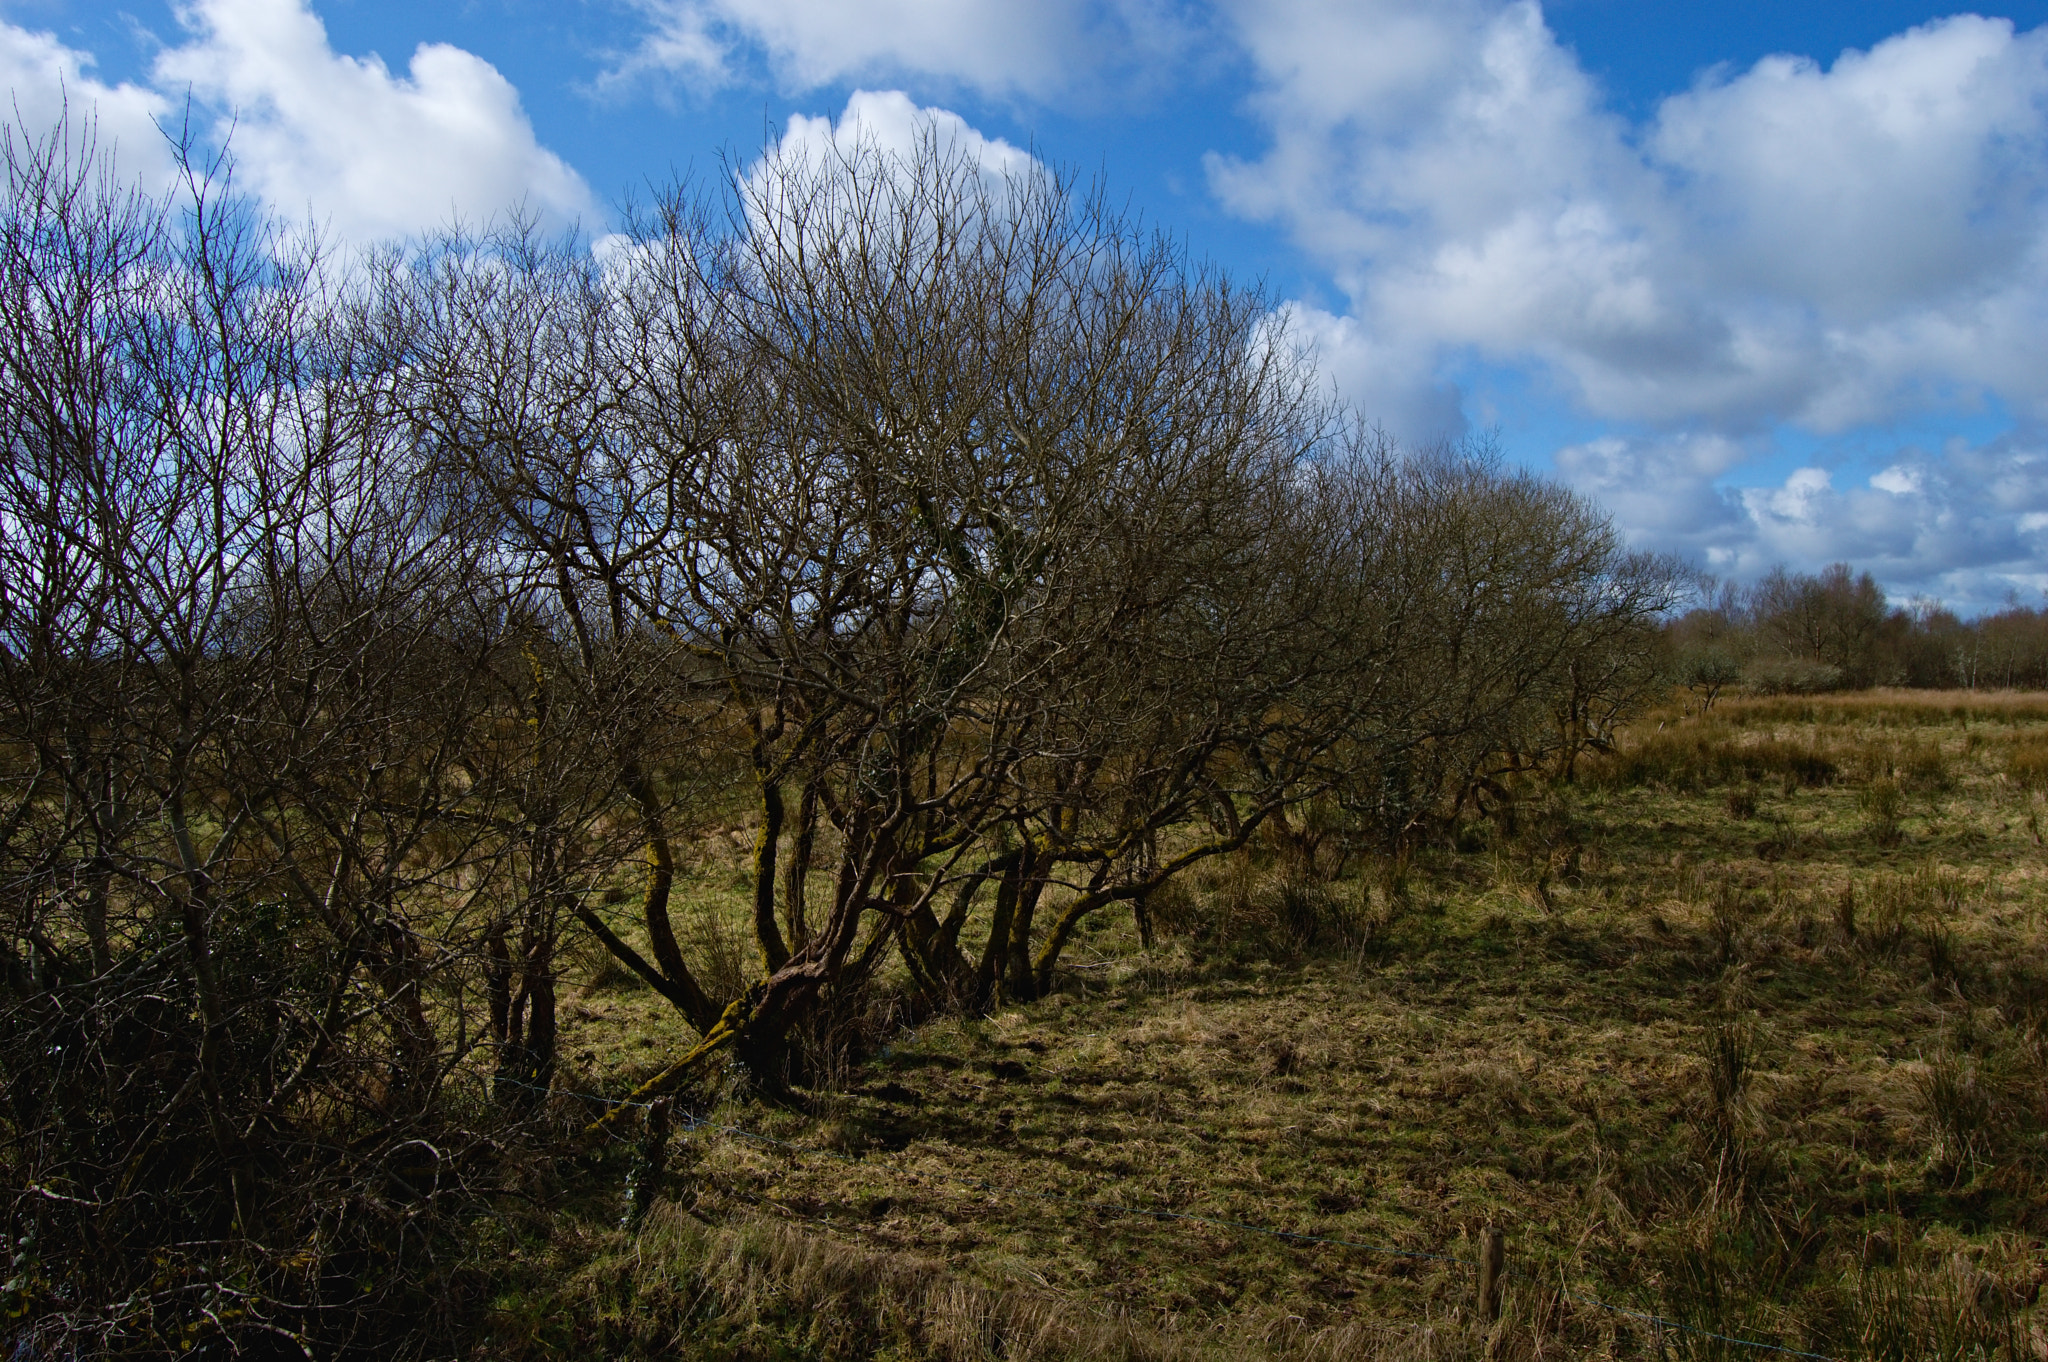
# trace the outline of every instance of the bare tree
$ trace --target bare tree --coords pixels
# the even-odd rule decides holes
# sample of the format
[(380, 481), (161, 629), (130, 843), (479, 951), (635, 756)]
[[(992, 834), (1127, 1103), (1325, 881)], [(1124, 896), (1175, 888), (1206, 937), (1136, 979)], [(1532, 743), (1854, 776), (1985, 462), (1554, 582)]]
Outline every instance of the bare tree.
[[(1111, 848), (1076, 840), (1119, 737), (1162, 708), (1221, 704), (1208, 695), (1169, 698), (1159, 666), (1191, 658), (1241, 691), (1264, 671), (1214, 644), (1252, 633), (1239, 583), (1272, 584), (1255, 560), (1273, 528), (1248, 523), (1271, 507), (1318, 428), (1302, 371), (1262, 330), (1263, 302), (1191, 267), (1173, 243), (1146, 236), (1054, 175), (1037, 172), (997, 183), (932, 141), (907, 160), (865, 148), (828, 161), (772, 160), (744, 181), (720, 218), (677, 196), (619, 266), (636, 313), (632, 444), (658, 453), (679, 502), (671, 590), (643, 606), (719, 666), (744, 725), (759, 803), (754, 902), (763, 977), (655, 1091), (728, 1042), (772, 1082), (786, 1034), (829, 995), (850, 993), (894, 943), (934, 999), (984, 997), (999, 975), (1027, 997), (1045, 972), (1029, 961), (1035, 895), (1062, 858), (1105, 870), (1192, 803), (1217, 800), (1184, 774), (1163, 807), (1119, 822)], [(978, 887), (996, 881), (999, 924), (978, 964), (958, 946)], [(1239, 729), (1237, 712), (1182, 750), (1156, 757), (1197, 771)], [(814, 856), (833, 857), (828, 895), (812, 903), (805, 870)], [(707, 439), (701, 422), (715, 410), (730, 423)]]
[[(1336, 809), (1350, 834), (1385, 850), (1532, 770), (1565, 771), (1649, 685), (1649, 625), (1668, 599), (1669, 565), (1628, 555), (1603, 517), (1574, 496), (1465, 452), (1406, 454), (1332, 411), (1266, 304), (1051, 171), (995, 177), (935, 139), (900, 157), (866, 146), (819, 160), (775, 156), (709, 195), (678, 190), (601, 255), (516, 222), (328, 270), (314, 241), (277, 229), (196, 164), (174, 200), (124, 193), (63, 140), (9, 147), (0, 239), (0, 1059), (0, 1194), (50, 1348), (105, 1351), (197, 1330), (326, 1344), (413, 1315), (440, 1264), (449, 1211), (548, 1122), (564, 944), (584, 932), (671, 1003), (701, 1038), (639, 1089), (645, 1100), (735, 1060), (770, 1089), (804, 1076), (802, 1038), (860, 1009), (885, 961), (901, 959), (917, 1008), (976, 1008), (1043, 995), (1089, 914), (1146, 901), (1188, 868), (1268, 833), (1305, 866)], [(706, 968), (671, 920), (680, 844), (738, 799), (752, 807), (751, 976)], [(401, 1250), (426, 1271), (339, 1306), (327, 1253), (391, 1263)]]
[[(448, 1123), (439, 1096), (471, 1048), (446, 1004), (461, 993), (465, 922), (458, 892), (471, 847), (450, 817), (466, 799), (449, 761), (475, 717), (486, 658), (473, 555), (462, 548), (459, 502), (431, 481), (379, 418), (379, 379), (350, 348), (312, 243), (279, 233), (195, 164), (180, 198), (161, 204), (119, 189), (92, 159), (71, 160), (61, 132), (41, 145), (9, 141), (7, 205), (0, 212), (0, 426), (10, 454), (0, 475), (0, 705), (10, 772), (0, 879), (5, 916), (0, 1061), (9, 1101), (4, 1161), (9, 1235), (30, 1249), (25, 1308), (53, 1347), (113, 1352), (182, 1334), (338, 1336), (322, 1308), (324, 1254), (293, 1257), (303, 1227), (325, 1214), (350, 1227), (328, 1249), (364, 1249), (409, 1214), (389, 1160), (458, 1170), (482, 1140)], [(344, 1326), (372, 1328), (385, 1292)]]
[(1840, 684), (1867, 686), (1876, 680), (1888, 615), (1886, 598), (1869, 573), (1855, 574), (1847, 563), (1835, 563), (1815, 577), (1773, 569), (1750, 590), (1748, 606), (1759, 634), (1787, 658), (1834, 671)]

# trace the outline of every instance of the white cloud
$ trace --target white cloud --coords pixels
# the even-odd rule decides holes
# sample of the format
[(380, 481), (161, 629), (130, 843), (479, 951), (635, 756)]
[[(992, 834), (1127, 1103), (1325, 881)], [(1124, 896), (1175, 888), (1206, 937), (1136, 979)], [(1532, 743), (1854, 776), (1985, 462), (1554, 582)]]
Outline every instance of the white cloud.
[(171, 102), (153, 90), (127, 82), (110, 86), (89, 76), (93, 56), (68, 48), (53, 35), (0, 23), (0, 85), (8, 91), (9, 101), (0, 118), (31, 141), (39, 141), (67, 117), (74, 143), (90, 133), (101, 151), (112, 155), (126, 174), (159, 184), (170, 169), (171, 157), (157, 120), (171, 114)]
[[(939, 107), (919, 107), (904, 92), (856, 90), (837, 119), (792, 114), (781, 137), (745, 171), (746, 209), (757, 228), (794, 229), (814, 253), (830, 254), (844, 245), (846, 215), (867, 211), (866, 194), (881, 180), (902, 191), (927, 157), (949, 170), (979, 177), (980, 184), (954, 182), (951, 187), (980, 194), (992, 212), (1004, 212), (1012, 191), (1024, 189), (1040, 165), (1029, 153), (1001, 139), (987, 137), (957, 114)], [(901, 204), (930, 206), (915, 194), (903, 194)], [(837, 172), (847, 166), (855, 171), (851, 179)]]
[(520, 205), (559, 225), (591, 213), (591, 197), (582, 180), (557, 156), (539, 145), (513, 86), (489, 63), (464, 50), (436, 42), (419, 45), (404, 76), (394, 75), (377, 56), (359, 58), (335, 54), (320, 19), (299, 0), (198, 0), (179, 12), (194, 41), (160, 54), (153, 77), (161, 88), (186, 88), (220, 114), (222, 134), (229, 131), (241, 181), (283, 214), (310, 215), (352, 241), (385, 238), (437, 228), (456, 218), (482, 219)]
[(1822, 468), (1804, 467), (1793, 471), (1781, 487), (1746, 489), (1741, 493), (1741, 501), (1755, 521), (1783, 532), (1809, 531), (1818, 526), (1821, 508), (1833, 501), (1832, 473)]
[(1601, 500), (1635, 542), (1683, 552), (1722, 576), (1749, 580), (1779, 562), (1807, 572), (1839, 560), (1870, 570), (1897, 601), (1925, 594), (1966, 610), (1995, 608), (2009, 590), (2030, 591), (2043, 574), (2037, 533), (2048, 524), (2048, 431), (2032, 428), (1976, 446), (1954, 441), (1941, 452), (1907, 451), (1861, 482), (1841, 468), (1800, 466), (1773, 483), (1726, 489), (1719, 482), (1765, 448), (1702, 435), (1604, 437), (1559, 452), (1559, 472), (1573, 485)]
[(13, 103), (6, 119), (32, 140), (46, 136), (68, 109), (75, 134), (91, 121), (102, 149), (117, 149), (119, 170), (155, 188), (166, 181), (174, 156), (159, 124), (181, 119), (188, 97), (199, 128), (229, 142), (240, 186), (289, 218), (310, 217), (347, 240), (365, 242), (436, 229), (455, 219), (483, 220), (520, 206), (557, 226), (592, 215), (592, 196), (575, 171), (538, 143), (514, 88), (489, 62), (446, 44), (421, 44), (404, 76), (395, 75), (377, 58), (336, 55), (320, 20), (302, 0), (196, 0), (177, 12), (191, 39), (159, 53), (148, 84), (107, 85), (91, 78), (92, 55), (67, 48), (53, 36), (0, 23), (0, 74)]
[(1786, 57), (1715, 75), (1665, 102), (1649, 125), (1632, 129), (1606, 110), (1599, 90), (1548, 30), (1536, 3), (1489, 0), (1226, 0), (1261, 81), (1255, 108), (1273, 132), (1271, 149), (1255, 162), (1212, 160), (1212, 185), (1230, 207), (1284, 224), (1348, 292), (1359, 333), (1426, 372), (1456, 353), (1545, 368), (1585, 411), (1598, 416), (1737, 431), (1788, 421), (1831, 431), (1989, 390), (2029, 413), (2048, 405), (2048, 29), (2016, 36), (2009, 22), (1965, 16), (1919, 27), (1823, 68)]
[(989, 94), (1046, 97), (1072, 91), (1111, 69), (1146, 72), (1186, 49), (1193, 20), (1186, 0), (639, 0), (652, 31), (608, 79), (616, 82), (659, 70), (710, 83), (730, 80), (735, 61), (758, 54), (785, 89), (806, 90), (877, 76), (913, 75), (943, 79)]
[(1285, 327), (1288, 340), (1305, 350), (1341, 401), (1409, 447), (1422, 447), (1440, 439), (1458, 439), (1469, 432), (1460, 388), (1433, 373), (1427, 353), (1390, 344), (1372, 335), (1357, 319), (1299, 303), (1287, 303), (1277, 310), (1276, 320)]
[[(929, 138), (940, 155), (965, 159), (993, 178), (1029, 173), (1038, 163), (1027, 152), (999, 138), (988, 138), (957, 114), (939, 107), (919, 107), (905, 92), (855, 90), (837, 121), (824, 116), (791, 115), (783, 134), (762, 160), (803, 160), (818, 164), (867, 150), (903, 161), (913, 159)], [(759, 175), (761, 162), (751, 174)]]
[(2038, 236), (2048, 148), (2048, 34), (2014, 35), (2008, 22), (1962, 16), (1894, 37), (1868, 52), (1847, 52), (1827, 71), (1807, 60), (1772, 56), (1734, 80), (1704, 84), (1664, 102), (1653, 132), (1655, 159), (1681, 172), (1680, 194), (1717, 278), (1801, 300), (1828, 317), (1852, 324), (1891, 317), (1904, 308), (1941, 303), (1982, 282), (2012, 275)]
[(1724, 574), (1734, 566), (1734, 545), (1742, 545), (1752, 536), (1740, 498), (1717, 489), (1716, 481), (1749, 459), (1756, 452), (1742, 442), (1711, 434), (1692, 434), (1659, 439), (1635, 439), (1608, 435), (1560, 450), (1555, 459), (1560, 474), (1573, 486), (1597, 499), (1637, 544), (1687, 555)]

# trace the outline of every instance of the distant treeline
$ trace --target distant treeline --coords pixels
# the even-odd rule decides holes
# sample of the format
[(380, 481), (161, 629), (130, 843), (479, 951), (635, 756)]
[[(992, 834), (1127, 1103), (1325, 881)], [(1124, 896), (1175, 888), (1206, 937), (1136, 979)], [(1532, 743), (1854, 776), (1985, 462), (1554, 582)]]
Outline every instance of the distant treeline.
[(1895, 607), (1869, 573), (1839, 562), (1812, 576), (1775, 569), (1748, 589), (1723, 583), (1706, 604), (1678, 616), (1665, 631), (1673, 676), (1708, 703), (1729, 687), (1764, 694), (1811, 693), (1882, 686), (1925, 688), (2005, 689), (2048, 687), (2048, 611), (2013, 603), (2003, 610), (1968, 621), (1940, 606)]

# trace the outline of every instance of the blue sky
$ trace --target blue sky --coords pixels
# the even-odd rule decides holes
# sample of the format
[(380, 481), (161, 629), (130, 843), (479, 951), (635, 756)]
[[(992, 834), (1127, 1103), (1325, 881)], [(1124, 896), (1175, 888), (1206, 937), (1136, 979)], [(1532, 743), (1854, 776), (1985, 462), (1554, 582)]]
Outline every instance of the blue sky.
[(989, 158), (1022, 153), (1104, 174), (1117, 194), (1238, 274), (1260, 277), (1344, 398), (1409, 442), (1495, 430), (1507, 455), (1595, 495), (1638, 544), (1676, 551), (1727, 577), (1846, 559), (1873, 570), (1897, 599), (1925, 594), (1971, 612), (2048, 589), (2048, 0), (1973, 14), (1891, 0), (1830, 4), (1625, 0), (858, 0), (477, 0), (399, 4), (383, 0), (0, 0), (0, 68), (22, 125), (46, 126), (63, 100), (93, 107), (131, 174), (164, 173), (155, 124), (187, 107), (209, 137), (231, 126), (241, 182), (280, 210), (357, 240), (387, 239), (523, 204), (552, 220), (601, 232), (621, 194), (792, 138), (905, 137), (933, 122)]

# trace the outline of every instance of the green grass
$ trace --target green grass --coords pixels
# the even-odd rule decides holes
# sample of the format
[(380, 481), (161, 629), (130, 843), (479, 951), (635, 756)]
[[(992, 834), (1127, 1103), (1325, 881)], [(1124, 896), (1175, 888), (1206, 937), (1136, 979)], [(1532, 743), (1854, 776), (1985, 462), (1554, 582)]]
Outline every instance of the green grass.
[[(1210, 868), (1161, 922), (1175, 929), (1145, 953), (1126, 914), (1090, 924), (1053, 999), (989, 1017), (904, 1029), (802, 1110), (731, 1097), (710, 1118), (786, 1144), (703, 1130), (677, 1142), (657, 1210), (637, 1236), (615, 1228), (630, 1150), (596, 1160), (558, 1213), (508, 1218), (524, 1267), (508, 1271), (493, 1347), (500, 1355), (867, 1356), (1468, 1356), (1486, 1351), (1468, 1266), (1233, 1230), (1219, 1220), (1466, 1260), (1485, 1224), (1506, 1229), (1512, 1277), (1494, 1356), (1657, 1356), (1654, 1329), (1582, 1298), (1832, 1357), (2038, 1357), (2048, 1324), (2036, 1318), (2048, 1221), (2048, 963), (2037, 792), (2016, 774), (2048, 741), (2048, 700), (1888, 697), (1724, 702), (1705, 718), (1657, 715), (1575, 788), (1527, 795), (1546, 810), (1512, 839), (1484, 832), (1417, 860), (1394, 898), (1373, 878), (1288, 895), (1256, 857)], [(608, 984), (570, 1005), (563, 1086), (615, 1091), (686, 1039), (645, 991)], [(1674, 1331), (1664, 1342), (1673, 1356), (1763, 1356)], [(694, 891), (732, 910), (729, 869), (710, 857)]]

